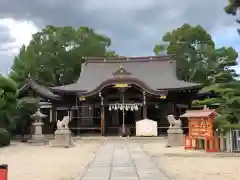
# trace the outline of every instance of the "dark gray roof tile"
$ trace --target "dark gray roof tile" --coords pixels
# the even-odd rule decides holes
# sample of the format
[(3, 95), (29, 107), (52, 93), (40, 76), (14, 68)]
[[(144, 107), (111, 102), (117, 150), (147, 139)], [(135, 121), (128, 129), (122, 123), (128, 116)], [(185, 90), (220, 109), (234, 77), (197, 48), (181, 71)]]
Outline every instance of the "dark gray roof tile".
[(115, 78), (114, 73), (118, 71), (121, 67), (125, 69), (128, 73), (127, 77), (140, 80), (152, 90), (168, 90), (186, 88), (190, 88), (194, 87), (199, 86), (199, 84), (182, 81), (177, 79), (176, 72), (176, 62), (170, 58), (166, 56), (158, 57), (149, 57), (133, 58), (121, 60), (111, 60), (95, 59), (88, 60), (85, 64), (83, 68), (80, 76), (77, 82), (73, 84), (64, 86), (56, 87), (52, 89), (58, 90), (69, 91), (84, 91), (89, 92), (94, 90), (100, 85), (106, 81), (110, 79)]
[(26, 83), (19, 89), (19, 93), (21, 94), (30, 88), (32, 89), (41, 95), (47, 97), (51, 99), (54, 99), (59, 100), (60, 98), (61, 97), (55, 94), (47, 87), (43, 85), (41, 85), (36, 82), (30, 78), (29, 77), (26, 81)]

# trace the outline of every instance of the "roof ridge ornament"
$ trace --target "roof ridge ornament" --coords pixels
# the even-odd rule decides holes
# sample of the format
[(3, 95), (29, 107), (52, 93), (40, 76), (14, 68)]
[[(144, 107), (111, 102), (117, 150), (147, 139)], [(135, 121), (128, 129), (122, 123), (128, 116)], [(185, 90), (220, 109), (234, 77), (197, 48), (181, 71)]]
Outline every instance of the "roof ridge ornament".
[(112, 74), (115, 76), (127, 76), (133, 74), (129, 72), (124, 68), (122, 63), (121, 62), (119, 69), (118, 69)]

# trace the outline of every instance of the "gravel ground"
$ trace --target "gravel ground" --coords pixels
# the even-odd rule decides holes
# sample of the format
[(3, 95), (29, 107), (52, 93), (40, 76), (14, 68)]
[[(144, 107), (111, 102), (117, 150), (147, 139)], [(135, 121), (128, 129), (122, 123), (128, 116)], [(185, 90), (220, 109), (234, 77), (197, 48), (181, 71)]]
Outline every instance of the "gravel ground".
[(219, 153), (221, 154), (213, 153), (206, 153), (202, 151), (187, 151), (182, 148), (184, 147), (166, 148), (164, 142), (155, 143), (155, 141), (150, 143), (146, 143), (142, 145), (144, 150), (153, 158), (156, 163), (158, 167), (165, 171), (171, 179), (178, 180), (236, 180), (240, 179), (240, 154), (235, 154)]
[(9, 180), (65, 180), (76, 179), (79, 173), (81, 173), (86, 165), (91, 161), (98, 146), (98, 142), (91, 141), (91, 142), (84, 141), (80, 141), (75, 142), (76, 146), (69, 148), (52, 148), (47, 145), (43, 146), (34, 146), (26, 143), (22, 144), (23, 143), (14, 142), (11, 146), (0, 149), (0, 164), (8, 164), (9, 168), (8, 172)]
[[(101, 142), (106, 141), (101, 139), (102, 140), (75, 140), (76, 146), (71, 148), (52, 148), (47, 145), (43, 146), (35, 146), (25, 143), (14, 142), (11, 146), (0, 149), (0, 164), (9, 164), (9, 180), (27, 180), (25, 179), (34, 180), (75, 180), (83, 171), (86, 166), (92, 159), (96, 150)], [(240, 154), (226, 154), (206, 153), (202, 151), (187, 151), (182, 148), (184, 147), (170, 148), (166, 148), (164, 140), (155, 141), (151, 141), (143, 138), (143, 140), (137, 141), (142, 147), (148, 155), (152, 157), (157, 166), (165, 172), (171, 179), (176, 180), (238, 180), (240, 176)]]

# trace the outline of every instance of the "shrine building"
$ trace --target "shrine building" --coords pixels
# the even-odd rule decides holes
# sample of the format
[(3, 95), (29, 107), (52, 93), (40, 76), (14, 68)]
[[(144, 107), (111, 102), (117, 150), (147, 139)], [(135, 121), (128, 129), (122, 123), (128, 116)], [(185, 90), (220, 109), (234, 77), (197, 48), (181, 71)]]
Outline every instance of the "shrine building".
[(169, 113), (178, 116), (184, 113), (190, 106), (192, 100), (200, 88), (200, 84), (191, 83), (179, 80), (176, 74), (176, 62), (170, 56), (152, 56), (150, 57), (134, 57), (106, 58), (102, 57), (86, 58), (82, 66), (81, 72), (78, 80), (72, 84), (55, 87), (47, 87), (40, 84), (35, 80), (30, 77), (26, 79), (26, 83), (19, 90), (20, 98), (26, 96), (30, 95), (40, 99), (40, 107), (42, 112), (48, 116), (44, 122), (43, 133), (53, 133), (57, 120), (61, 120), (65, 116), (69, 116), (71, 120), (69, 126), (72, 132), (77, 135), (84, 133), (99, 133), (102, 135), (118, 135), (122, 130), (123, 126), (131, 132), (131, 136), (135, 134), (135, 127), (136, 121), (148, 118), (157, 122), (158, 126), (158, 134), (166, 133), (169, 125), (166, 117)]

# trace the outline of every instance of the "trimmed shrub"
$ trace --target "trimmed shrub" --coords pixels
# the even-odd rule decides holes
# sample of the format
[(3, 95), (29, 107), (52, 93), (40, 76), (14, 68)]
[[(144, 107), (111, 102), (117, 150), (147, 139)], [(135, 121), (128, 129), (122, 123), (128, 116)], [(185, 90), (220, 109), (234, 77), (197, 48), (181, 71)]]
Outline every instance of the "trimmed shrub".
[(9, 132), (5, 129), (4, 128), (0, 128), (0, 147), (6, 146), (10, 144), (10, 136)]

